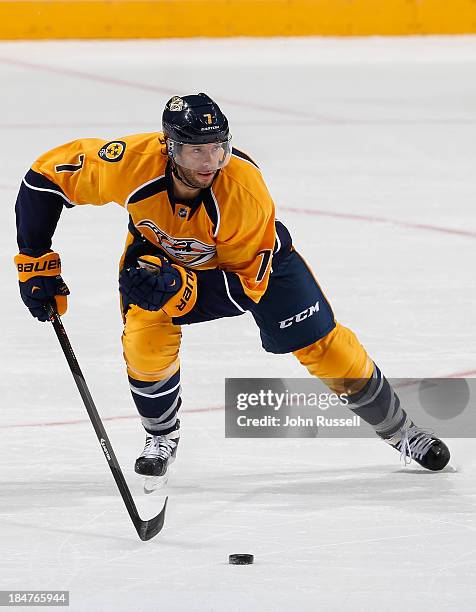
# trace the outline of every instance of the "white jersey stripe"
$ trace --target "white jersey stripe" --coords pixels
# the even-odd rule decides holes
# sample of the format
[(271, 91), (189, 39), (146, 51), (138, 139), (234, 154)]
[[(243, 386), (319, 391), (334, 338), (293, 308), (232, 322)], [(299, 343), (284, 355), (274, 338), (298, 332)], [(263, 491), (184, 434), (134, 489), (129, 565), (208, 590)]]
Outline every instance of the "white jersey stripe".
[(219, 230), (220, 224), (221, 219), (219, 206), (212, 188), (210, 191), (216, 208), (217, 214), (217, 221), (215, 230), (212, 237), (216, 238), (217, 235)]
[(222, 269), (222, 272), (224, 279), (225, 286), (228, 297), (235, 307), (243, 313), (247, 312), (231, 297), (231, 296), (225, 272)]
[(63, 198), (66, 202), (72, 206), (75, 206), (74, 202), (70, 201), (64, 194), (59, 191), (58, 191), (51, 189), (36, 187), (28, 183), (24, 177), (23, 179), (23, 183), (30, 189), (44, 192), (48, 192), (56, 194)]
[(152, 179), (146, 182), (135, 189), (130, 193), (126, 199), (125, 203), (125, 207), (127, 208), (129, 204), (129, 202), (133, 195), (135, 194), (144, 187), (157, 181), (165, 177), (165, 174), (160, 176)]

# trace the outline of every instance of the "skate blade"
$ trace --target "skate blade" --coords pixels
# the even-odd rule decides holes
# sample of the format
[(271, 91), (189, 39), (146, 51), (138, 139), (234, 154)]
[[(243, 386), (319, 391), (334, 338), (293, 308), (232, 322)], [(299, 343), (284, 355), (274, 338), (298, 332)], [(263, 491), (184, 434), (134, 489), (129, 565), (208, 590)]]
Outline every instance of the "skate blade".
[(143, 486), (145, 494), (150, 494), (158, 490), (162, 489), (167, 485), (168, 479), (168, 474), (161, 476), (145, 476)]

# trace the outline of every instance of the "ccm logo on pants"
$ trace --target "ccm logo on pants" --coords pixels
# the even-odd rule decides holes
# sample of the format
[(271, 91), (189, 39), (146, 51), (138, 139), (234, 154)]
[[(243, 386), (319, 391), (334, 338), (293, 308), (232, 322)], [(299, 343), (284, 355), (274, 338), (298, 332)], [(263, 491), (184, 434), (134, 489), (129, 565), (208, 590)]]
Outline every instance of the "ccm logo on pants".
[(290, 326), (294, 324), (294, 323), (298, 323), (311, 316), (315, 313), (319, 311), (319, 301), (317, 301), (315, 305), (311, 306), (305, 310), (287, 319), (280, 321), (279, 326), (282, 329)]

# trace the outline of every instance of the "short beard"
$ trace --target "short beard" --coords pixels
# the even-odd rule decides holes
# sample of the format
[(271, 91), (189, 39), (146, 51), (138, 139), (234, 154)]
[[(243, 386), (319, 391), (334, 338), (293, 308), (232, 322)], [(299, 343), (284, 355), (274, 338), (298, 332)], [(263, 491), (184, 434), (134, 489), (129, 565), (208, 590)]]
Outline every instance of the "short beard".
[(204, 186), (204, 184), (197, 181), (193, 176), (193, 171), (177, 165), (177, 171), (181, 177), (186, 181), (186, 186), (193, 187), (199, 189), (203, 189), (208, 187), (214, 179), (215, 175), (211, 179), (210, 183)]

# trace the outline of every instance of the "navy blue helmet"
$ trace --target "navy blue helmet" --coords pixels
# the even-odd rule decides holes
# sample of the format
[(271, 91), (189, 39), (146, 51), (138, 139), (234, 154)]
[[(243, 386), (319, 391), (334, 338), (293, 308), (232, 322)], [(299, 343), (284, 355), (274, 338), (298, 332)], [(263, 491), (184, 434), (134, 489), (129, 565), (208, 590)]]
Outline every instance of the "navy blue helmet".
[(202, 144), (218, 142), (225, 142), (230, 140), (228, 121), (217, 104), (206, 93), (199, 93), (198, 95), (174, 96), (167, 103), (163, 113), (162, 121), (163, 131), (166, 138), (184, 144)]

